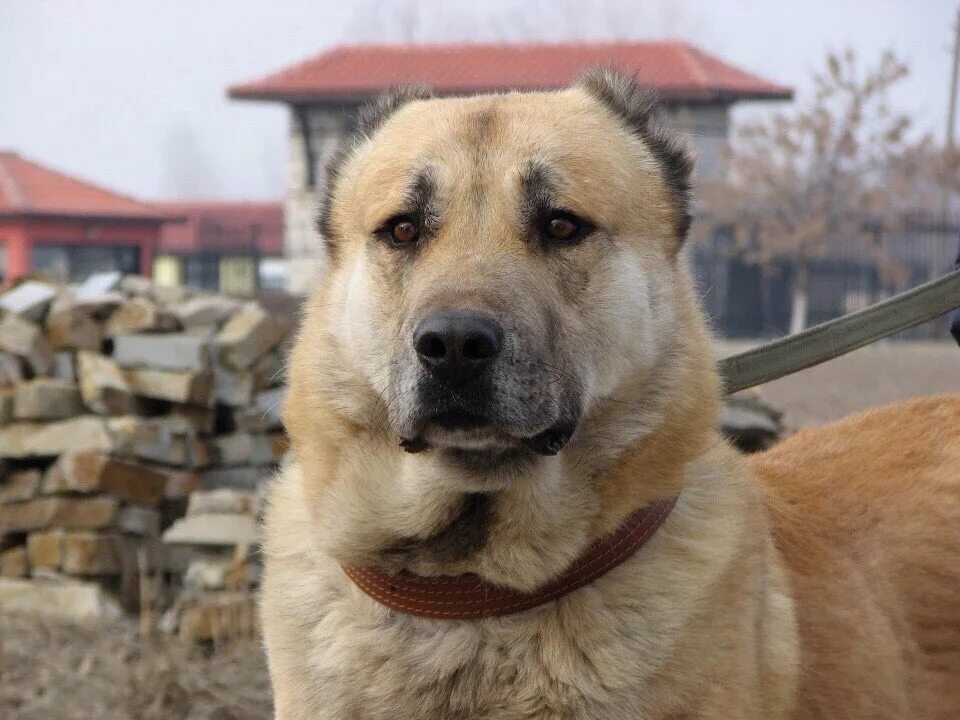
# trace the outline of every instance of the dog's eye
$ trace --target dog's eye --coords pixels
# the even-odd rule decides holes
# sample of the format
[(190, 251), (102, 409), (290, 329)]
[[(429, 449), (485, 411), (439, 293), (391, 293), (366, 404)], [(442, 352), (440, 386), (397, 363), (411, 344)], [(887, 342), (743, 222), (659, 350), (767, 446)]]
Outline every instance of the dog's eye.
[(577, 224), (568, 218), (564, 217), (554, 217), (549, 222), (547, 229), (548, 234), (552, 239), (559, 240), (567, 240), (574, 236), (577, 232), (578, 228)]
[(592, 228), (586, 221), (567, 211), (553, 211), (545, 220), (542, 230), (545, 239), (555, 242), (566, 243), (576, 242), (589, 233)]
[(402, 220), (394, 225), (391, 231), (391, 236), (394, 241), (399, 244), (405, 244), (413, 242), (417, 240), (419, 236), (419, 230), (417, 226), (409, 220)]
[(411, 218), (405, 217), (393, 219), (387, 223), (387, 227), (391, 244), (399, 246), (414, 243), (419, 239), (420, 233), (419, 227)]

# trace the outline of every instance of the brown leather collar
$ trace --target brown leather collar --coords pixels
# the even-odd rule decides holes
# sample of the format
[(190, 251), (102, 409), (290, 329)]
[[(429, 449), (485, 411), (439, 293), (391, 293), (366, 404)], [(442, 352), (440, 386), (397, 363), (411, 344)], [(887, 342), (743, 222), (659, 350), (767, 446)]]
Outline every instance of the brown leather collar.
[(494, 585), (472, 574), (438, 577), (422, 577), (404, 573), (390, 574), (376, 569), (357, 566), (342, 566), (345, 573), (362, 591), (380, 603), (394, 610), (422, 617), (449, 619), (474, 619), (504, 615), (532, 608), (563, 596), (601, 576), (627, 559), (646, 542), (668, 517), (677, 500), (676, 496), (660, 500), (631, 514), (617, 530), (595, 542), (562, 574), (532, 593), (523, 593)]

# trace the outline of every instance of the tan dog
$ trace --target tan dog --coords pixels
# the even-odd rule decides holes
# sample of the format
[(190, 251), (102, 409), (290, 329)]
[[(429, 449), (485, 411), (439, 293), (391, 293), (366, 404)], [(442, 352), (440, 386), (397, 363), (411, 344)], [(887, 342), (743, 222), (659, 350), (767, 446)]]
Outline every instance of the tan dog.
[[(361, 118), (362, 137), (332, 165), (320, 225), (329, 246), (330, 267), (307, 312), (291, 364), (286, 418), (296, 458), (275, 485), (267, 523), (263, 619), (280, 720), (755, 718), (960, 718), (960, 398), (918, 401), (801, 434), (748, 463), (718, 438), (715, 363), (681, 249), (689, 222), (689, 155), (661, 129), (649, 99), (622, 77), (594, 72), (570, 90), (435, 100), (413, 90), (388, 96)], [(637, 553), (586, 586), (524, 612), (471, 620), (418, 617), (383, 606), (352, 583), (342, 564), (432, 577), (472, 573), (499, 587), (530, 593), (563, 573), (591, 542), (615, 530), (637, 507), (680, 493), (672, 515)]]

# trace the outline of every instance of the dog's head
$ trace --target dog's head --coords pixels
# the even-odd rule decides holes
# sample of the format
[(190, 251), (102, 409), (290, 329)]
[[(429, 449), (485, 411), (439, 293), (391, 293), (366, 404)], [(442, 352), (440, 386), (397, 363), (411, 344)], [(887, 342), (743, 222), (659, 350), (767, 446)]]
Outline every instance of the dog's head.
[[(293, 364), (287, 419), (301, 462), (310, 462), (324, 426), (338, 462), (343, 462), (345, 438), (363, 436), (382, 450), (396, 473), (411, 472), (408, 452), (420, 459), (418, 483), (426, 476), (463, 493), (502, 492), (559, 453), (573, 455), (578, 439), (591, 457), (614, 457), (668, 415), (686, 362), (682, 349), (691, 336), (702, 336), (679, 253), (690, 222), (689, 178), (693, 162), (684, 147), (662, 130), (651, 98), (622, 76), (598, 71), (565, 91), (438, 99), (413, 88), (387, 95), (360, 115), (360, 136), (331, 162), (319, 223), (330, 256), (326, 275), (308, 313)], [(588, 459), (580, 463), (584, 476), (604, 470)], [(315, 462), (331, 466), (329, 453)]]

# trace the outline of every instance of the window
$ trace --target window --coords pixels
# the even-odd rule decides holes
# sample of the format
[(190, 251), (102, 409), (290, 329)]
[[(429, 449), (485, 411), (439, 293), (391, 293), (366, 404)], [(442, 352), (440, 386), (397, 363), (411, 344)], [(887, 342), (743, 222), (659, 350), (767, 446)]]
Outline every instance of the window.
[(181, 259), (173, 255), (159, 255), (155, 257), (153, 267), (153, 276), (154, 280), (158, 285), (169, 286), (178, 286), (182, 284), (183, 280), (183, 272)]
[(31, 250), (31, 269), (44, 271), (54, 279), (63, 282), (81, 282), (91, 275), (100, 272), (117, 271), (127, 274), (135, 274), (139, 272), (139, 248), (135, 245), (64, 245), (53, 243), (36, 243)]
[(214, 291), (219, 290), (219, 256), (215, 254), (205, 254), (189, 255), (183, 256), (183, 284), (190, 287)]
[(238, 295), (252, 295), (257, 289), (256, 263), (255, 258), (248, 256), (224, 256), (220, 258), (219, 269), (219, 288), (221, 292)]
[(287, 289), (288, 272), (287, 261), (281, 258), (274, 258), (269, 257), (260, 259), (259, 270), (259, 283), (262, 290), (282, 291)]

